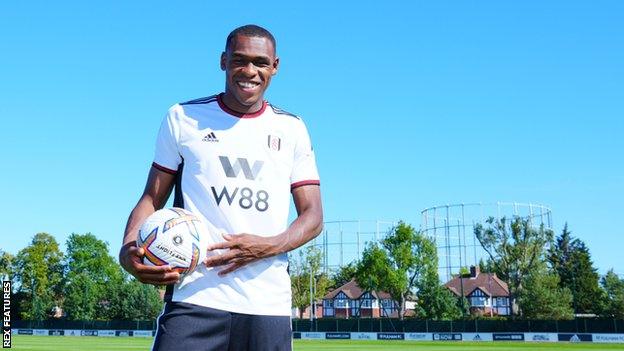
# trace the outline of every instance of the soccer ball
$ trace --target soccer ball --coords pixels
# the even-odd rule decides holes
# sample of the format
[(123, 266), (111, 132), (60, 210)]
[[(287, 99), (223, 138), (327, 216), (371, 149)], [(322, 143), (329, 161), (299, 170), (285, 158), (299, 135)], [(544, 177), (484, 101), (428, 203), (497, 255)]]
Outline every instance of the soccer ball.
[(152, 266), (169, 265), (183, 277), (194, 270), (200, 262), (204, 260), (208, 243), (206, 237), (210, 235), (207, 228), (199, 217), (187, 210), (176, 207), (158, 210), (147, 218), (140, 228), (136, 244), (144, 249), (143, 264)]

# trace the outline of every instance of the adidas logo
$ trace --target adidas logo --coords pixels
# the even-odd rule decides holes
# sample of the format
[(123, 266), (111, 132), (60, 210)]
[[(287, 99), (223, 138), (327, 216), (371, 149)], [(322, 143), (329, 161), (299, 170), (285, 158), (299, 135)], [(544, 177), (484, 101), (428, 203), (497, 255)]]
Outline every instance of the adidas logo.
[(210, 132), (205, 136), (203, 137), (202, 141), (207, 142), (217, 142), (219, 141), (214, 132)]
[(473, 341), (482, 341), (482, 339), (478, 333), (477, 335), (473, 337)]
[(579, 337), (576, 334), (572, 336), (569, 341), (572, 342), (579, 342), (581, 341)]

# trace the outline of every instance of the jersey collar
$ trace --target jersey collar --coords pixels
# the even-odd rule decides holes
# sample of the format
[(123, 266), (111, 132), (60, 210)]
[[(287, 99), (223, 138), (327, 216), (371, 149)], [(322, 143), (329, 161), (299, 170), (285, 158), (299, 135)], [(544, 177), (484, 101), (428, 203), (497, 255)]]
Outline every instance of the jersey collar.
[(241, 118), (254, 118), (260, 116), (265, 110), (267, 106), (267, 101), (263, 99), (262, 107), (257, 111), (253, 113), (242, 113), (235, 111), (231, 109), (223, 102), (222, 97), (224, 93), (220, 93), (217, 97), (217, 101), (220, 108), (225, 112), (236, 117)]

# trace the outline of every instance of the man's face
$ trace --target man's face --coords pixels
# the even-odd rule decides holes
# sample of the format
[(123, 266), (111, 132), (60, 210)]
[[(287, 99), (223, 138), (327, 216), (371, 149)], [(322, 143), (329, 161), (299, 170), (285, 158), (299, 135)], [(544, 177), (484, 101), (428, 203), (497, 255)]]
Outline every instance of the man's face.
[(261, 108), (263, 101), (263, 96), (271, 81), (271, 77), (277, 73), (279, 58), (275, 57), (274, 47), (271, 41), (264, 37), (246, 36), (239, 35), (233, 38), (228, 49), (221, 56), (221, 68), (226, 74), (225, 103), (231, 108), (240, 112), (251, 112)]

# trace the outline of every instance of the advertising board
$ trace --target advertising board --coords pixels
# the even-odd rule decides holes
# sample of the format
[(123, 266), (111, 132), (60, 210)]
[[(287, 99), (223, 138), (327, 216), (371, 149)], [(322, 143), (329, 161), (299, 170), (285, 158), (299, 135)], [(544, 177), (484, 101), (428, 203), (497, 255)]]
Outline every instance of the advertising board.
[(422, 341), (431, 341), (433, 338), (432, 333), (405, 333), (405, 340)]
[(593, 334), (593, 342), (600, 343), (624, 343), (624, 334)]
[(377, 333), (377, 339), (380, 340), (403, 340), (406, 338), (405, 337), (404, 333), (385, 333), (381, 332), (383, 333)]
[(525, 339), (523, 340), (530, 342), (557, 342), (558, 340), (558, 335), (555, 333), (525, 333)]
[(355, 333), (351, 333), (351, 339), (358, 340), (376, 340), (377, 338), (377, 333), (357, 332)]
[(493, 334), (491, 333), (462, 333), (462, 340), (465, 341), (492, 341), (493, 339)]
[(325, 333), (317, 332), (302, 332), (301, 334), (301, 338), (304, 339), (325, 339)]
[(436, 341), (461, 341), (462, 339), (462, 334), (460, 333), (434, 333), (433, 336), (433, 340)]
[(592, 342), (592, 334), (577, 334), (565, 333), (563, 334), (558, 334), (558, 341), (580, 342)]
[(493, 340), (496, 341), (524, 341), (524, 333), (494, 333), (493, 336)]

